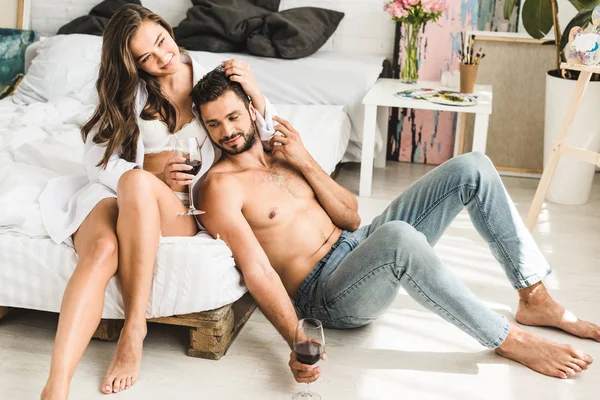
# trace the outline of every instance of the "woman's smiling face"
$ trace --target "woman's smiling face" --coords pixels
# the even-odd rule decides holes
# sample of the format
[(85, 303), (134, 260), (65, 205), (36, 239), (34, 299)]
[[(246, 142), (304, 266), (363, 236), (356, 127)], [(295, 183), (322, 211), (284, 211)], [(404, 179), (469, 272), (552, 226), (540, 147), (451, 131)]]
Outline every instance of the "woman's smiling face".
[(168, 32), (160, 25), (151, 21), (144, 21), (137, 32), (131, 40), (130, 44), (130, 48), (138, 68), (156, 77), (171, 75), (178, 71), (181, 62), (179, 48)]

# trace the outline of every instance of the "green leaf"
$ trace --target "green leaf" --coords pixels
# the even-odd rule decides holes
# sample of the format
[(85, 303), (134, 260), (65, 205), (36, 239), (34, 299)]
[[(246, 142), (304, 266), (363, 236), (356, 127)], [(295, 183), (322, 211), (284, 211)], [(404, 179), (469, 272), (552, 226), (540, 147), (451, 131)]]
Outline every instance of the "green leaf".
[(550, 2), (555, 0), (526, 0), (523, 6), (522, 15), (523, 23), (526, 30), (533, 38), (541, 39), (547, 35), (551, 29), (553, 25), (552, 7)]
[(504, 19), (509, 20), (513, 13), (514, 9), (516, 5), (516, 0), (505, 0), (504, 7)]
[(569, 0), (572, 5), (579, 11), (586, 10), (592, 10), (595, 6), (600, 5), (600, 0)]
[(559, 47), (559, 51), (562, 51), (566, 46), (568, 44), (570, 32), (572, 28), (578, 26), (584, 29), (588, 26), (591, 21), (591, 18), (593, 10), (589, 9), (590, 10), (584, 10), (579, 12), (569, 23), (565, 29), (563, 33)]

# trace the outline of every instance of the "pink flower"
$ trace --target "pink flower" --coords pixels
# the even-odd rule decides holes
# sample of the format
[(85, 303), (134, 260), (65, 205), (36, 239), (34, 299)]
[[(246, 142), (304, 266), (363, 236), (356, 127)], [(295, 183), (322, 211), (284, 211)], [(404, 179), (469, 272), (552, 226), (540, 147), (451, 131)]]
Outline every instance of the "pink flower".
[(398, 0), (395, 2), (387, 5), (386, 11), (393, 17), (396, 18), (404, 18), (408, 16), (408, 12), (400, 3)]
[(444, 6), (444, 4), (443, 0), (422, 0), (421, 4), (423, 9), (425, 13), (438, 13), (438, 12), (443, 10)]

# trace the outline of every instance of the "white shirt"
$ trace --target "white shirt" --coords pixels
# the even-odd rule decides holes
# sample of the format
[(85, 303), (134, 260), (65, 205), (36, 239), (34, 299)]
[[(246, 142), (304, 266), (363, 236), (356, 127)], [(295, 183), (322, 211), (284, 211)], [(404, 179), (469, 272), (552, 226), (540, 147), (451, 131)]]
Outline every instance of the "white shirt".
[[(135, 168), (143, 168), (145, 151), (143, 138), (138, 139), (135, 163), (127, 161), (120, 157), (120, 151), (115, 152), (110, 158), (106, 168), (98, 167), (98, 163), (104, 157), (106, 144), (97, 144), (92, 141), (97, 132), (94, 127), (88, 136), (84, 148), (84, 162), (87, 175), (75, 175), (58, 177), (51, 179), (39, 198), (42, 221), (50, 237), (57, 243), (67, 240), (79, 227), (83, 221), (95, 206), (104, 198), (117, 198), (117, 188), (120, 177), (126, 172)], [(273, 117), (276, 113), (271, 103), (265, 98), (266, 105), (264, 118), (258, 112), (256, 122), (261, 139), (265, 144), (275, 133), (274, 128)], [(192, 184), (196, 187), (201, 178), (207, 171), (221, 156), (221, 151), (209, 140), (203, 140), (204, 144), (201, 149), (203, 160), (201, 169), (194, 179)], [(186, 53), (181, 53), (182, 61), (192, 65), (194, 85), (208, 72)], [(145, 86), (145, 82), (139, 81), (136, 97), (136, 114), (140, 115), (147, 101), (148, 95)], [(199, 137), (207, 138), (207, 134), (201, 123), (196, 123)], [(197, 119), (199, 115), (194, 108), (193, 112)], [(144, 131), (139, 131), (142, 136)]]

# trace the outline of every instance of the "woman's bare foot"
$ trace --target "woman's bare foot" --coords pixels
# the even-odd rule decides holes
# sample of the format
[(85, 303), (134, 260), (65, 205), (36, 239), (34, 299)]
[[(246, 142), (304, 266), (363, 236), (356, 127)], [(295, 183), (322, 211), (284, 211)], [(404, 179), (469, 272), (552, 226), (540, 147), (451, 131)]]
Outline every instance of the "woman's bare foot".
[(586, 369), (593, 361), (590, 356), (567, 345), (561, 345), (527, 332), (515, 325), (511, 325), (507, 338), (496, 351), (500, 355), (520, 363), (535, 371), (552, 377), (565, 378), (576, 375)]
[(116, 350), (110, 365), (107, 370), (101, 388), (102, 393), (106, 394), (115, 393), (129, 389), (139, 377), (143, 343), (146, 333), (145, 328), (135, 329), (128, 329), (126, 326), (121, 333)]
[(41, 394), (41, 400), (67, 400), (69, 392), (69, 384), (68, 380), (64, 382), (58, 382), (57, 380), (49, 379), (48, 380)]
[(600, 327), (592, 323), (581, 320), (558, 303), (549, 295), (544, 286), (540, 284), (537, 284), (532, 287), (520, 291), (520, 299), (516, 314), (516, 321), (524, 325), (556, 327), (578, 337), (592, 339), (600, 342)]

